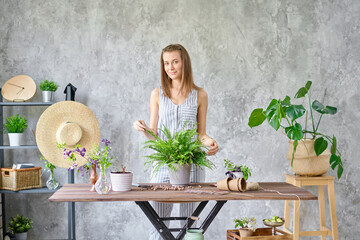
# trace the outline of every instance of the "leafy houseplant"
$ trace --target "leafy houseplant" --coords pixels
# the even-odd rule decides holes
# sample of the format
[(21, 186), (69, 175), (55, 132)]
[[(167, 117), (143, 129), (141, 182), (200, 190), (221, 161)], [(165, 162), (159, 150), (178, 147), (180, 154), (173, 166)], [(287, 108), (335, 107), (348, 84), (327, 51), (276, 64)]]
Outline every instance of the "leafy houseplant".
[[(17, 215), (15, 218), (11, 217), (11, 220), (8, 226), (8, 227), (12, 234), (20, 234), (27, 233), (32, 227), (32, 221), (30, 218)], [(19, 237), (16, 237), (16, 239), (20, 239)], [(21, 239), (26, 239), (26, 237), (22, 238)]]
[(207, 148), (205, 148), (198, 139), (197, 129), (193, 128), (186, 130), (182, 130), (178, 132), (174, 133), (174, 136), (172, 136), (168, 128), (164, 125), (164, 129), (159, 129), (167, 139), (163, 140), (151, 131), (147, 132), (154, 137), (154, 140), (149, 140), (144, 143), (144, 148), (155, 150), (157, 152), (146, 156), (145, 165), (154, 167), (154, 173), (157, 173), (160, 168), (164, 166), (168, 167), (170, 171), (170, 174), (180, 169), (185, 166), (190, 166), (193, 164), (198, 167), (203, 166), (212, 169), (214, 166), (214, 164), (206, 158), (206, 152), (203, 150)]
[(4, 126), (5, 131), (7, 131), (9, 136), (10, 146), (20, 146), (21, 139), (24, 131), (25, 131), (28, 126), (27, 123), (27, 119), (24, 117), (19, 116), (19, 114), (17, 114), (6, 118)]
[[(293, 148), (291, 160), (291, 166), (293, 166), (294, 157), (299, 141), (304, 142), (303, 138), (307, 134), (311, 135), (314, 142), (313, 146), (317, 157), (326, 150), (330, 141), (331, 146), (330, 166), (334, 170), (337, 166), (337, 176), (340, 180), (343, 172), (343, 164), (341, 160), (341, 154), (337, 147), (337, 140), (335, 136), (331, 136), (318, 132), (319, 125), (324, 114), (328, 114), (333, 115), (337, 113), (337, 108), (330, 106), (325, 106), (315, 99), (311, 104), (310, 93), (310, 89), (312, 82), (308, 81), (305, 86), (299, 89), (295, 95), (294, 98), (298, 99), (307, 96), (309, 104), (309, 110), (306, 110), (303, 105), (295, 105), (290, 102), (290, 97), (286, 96), (284, 100), (276, 99), (272, 99), (266, 110), (259, 108), (253, 110), (250, 116), (248, 124), (251, 128), (262, 124), (265, 120), (277, 131), (281, 126), (284, 130), (288, 138), (293, 141)], [(311, 129), (307, 129), (307, 113), (305, 120), (305, 128), (299, 122), (299, 118), (309, 111), (310, 112), (311, 120)], [(317, 121), (315, 120), (314, 111), (318, 112), (320, 115)]]
[(54, 81), (44, 80), (40, 83), (40, 89), (42, 92), (43, 102), (51, 102), (53, 98), (53, 94), (58, 88), (58, 86)]
[(224, 162), (225, 168), (229, 171), (224, 174), (228, 175), (233, 178), (236, 178), (236, 173), (242, 173), (243, 175), (245, 180), (247, 180), (249, 176), (251, 176), (252, 169), (251, 169), (245, 165), (236, 165), (230, 160), (224, 159)]
[(235, 228), (241, 227), (239, 230), (240, 236), (243, 237), (251, 236), (256, 230), (256, 219), (253, 217), (249, 218), (246, 217), (242, 218), (235, 218), (234, 220), (235, 224)]

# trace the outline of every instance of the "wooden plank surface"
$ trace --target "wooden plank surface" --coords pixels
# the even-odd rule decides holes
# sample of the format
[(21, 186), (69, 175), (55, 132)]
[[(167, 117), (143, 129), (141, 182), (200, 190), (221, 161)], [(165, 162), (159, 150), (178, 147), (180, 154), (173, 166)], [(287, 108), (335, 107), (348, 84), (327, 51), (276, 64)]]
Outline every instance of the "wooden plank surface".
[(125, 192), (116, 192), (112, 191), (106, 195), (101, 195), (95, 192), (90, 192), (90, 184), (66, 184), (49, 198), (50, 201), (55, 202), (86, 202), (109, 201), (147, 201), (170, 202), (176, 203), (187, 202), (197, 202), (211, 200), (300, 200), (317, 200), (316, 196), (303, 189), (284, 182), (260, 182), (259, 184), (262, 189), (255, 191), (238, 192), (222, 191), (211, 185), (211, 183), (192, 183), (191, 188), (181, 191), (159, 190), (154, 191), (146, 188), (133, 187), (131, 191)]

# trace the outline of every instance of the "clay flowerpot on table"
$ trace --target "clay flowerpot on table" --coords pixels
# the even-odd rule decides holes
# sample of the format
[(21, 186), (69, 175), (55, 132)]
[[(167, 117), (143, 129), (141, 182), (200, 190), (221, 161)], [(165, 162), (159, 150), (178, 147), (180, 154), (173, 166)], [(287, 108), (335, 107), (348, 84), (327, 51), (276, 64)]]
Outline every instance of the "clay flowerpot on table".
[(131, 189), (133, 177), (133, 172), (127, 171), (119, 172), (121, 171), (115, 172), (112, 171), (110, 174), (111, 179), (112, 189), (114, 191), (119, 191), (121, 192), (126, 191), (130, 191)]

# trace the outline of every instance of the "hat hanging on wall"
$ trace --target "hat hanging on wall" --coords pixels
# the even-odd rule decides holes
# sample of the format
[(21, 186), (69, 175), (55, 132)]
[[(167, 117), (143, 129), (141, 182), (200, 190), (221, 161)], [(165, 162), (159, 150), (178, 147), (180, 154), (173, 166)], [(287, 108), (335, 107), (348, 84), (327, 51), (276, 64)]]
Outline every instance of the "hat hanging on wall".
[[(39, 118), (36, 129), (36, 141), (41, 154), (51, 163), (58, 167), (67, 168), (73, 165), (74, 162), (69, 161), (64, 158), (62, 151), (58, 150), (57, 143), (66, 143), (66, 148), (71, 148), (79, 144), (84, 147), (89, 151), (94, 147), (94, 144), (100, 144), (100, 130), (99, 123), (94, 113), (85, 105), (74, 101), (61, 101), (47, 108)], [(77, 159), (76, 163), (80, 166), (84, 165), (86, 162), (85, 158), (79, 157), (77, 155)]]

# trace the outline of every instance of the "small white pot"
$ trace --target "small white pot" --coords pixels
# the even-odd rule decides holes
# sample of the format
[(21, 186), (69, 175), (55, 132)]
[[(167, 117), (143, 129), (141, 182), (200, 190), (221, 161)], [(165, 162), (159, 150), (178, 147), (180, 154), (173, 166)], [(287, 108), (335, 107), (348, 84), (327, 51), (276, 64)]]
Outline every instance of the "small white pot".
[(169, 170), (170, 180), (170, 184), (174, 186), (185, 186), (189, 185), (190, 181), (190, 179), (191, 165), (181, 165), (174, 171), (170, 169)]
[(53, 95), (54, 91), (42, 91), (42, 96), (43, 102), (52, 102), (53, 100)]
[(119, 192), (126, 191), (130, 191), (131, 189), (133, 176), (133, 172), (124, 172), (126, 173), (118, 172), (111, 172), (110, 175), (111, 179), (112, 189), (114, 191), (121, 191)]
[(20, 146), (22, 143), (23, 133), (8, 133), (10, 146)]

